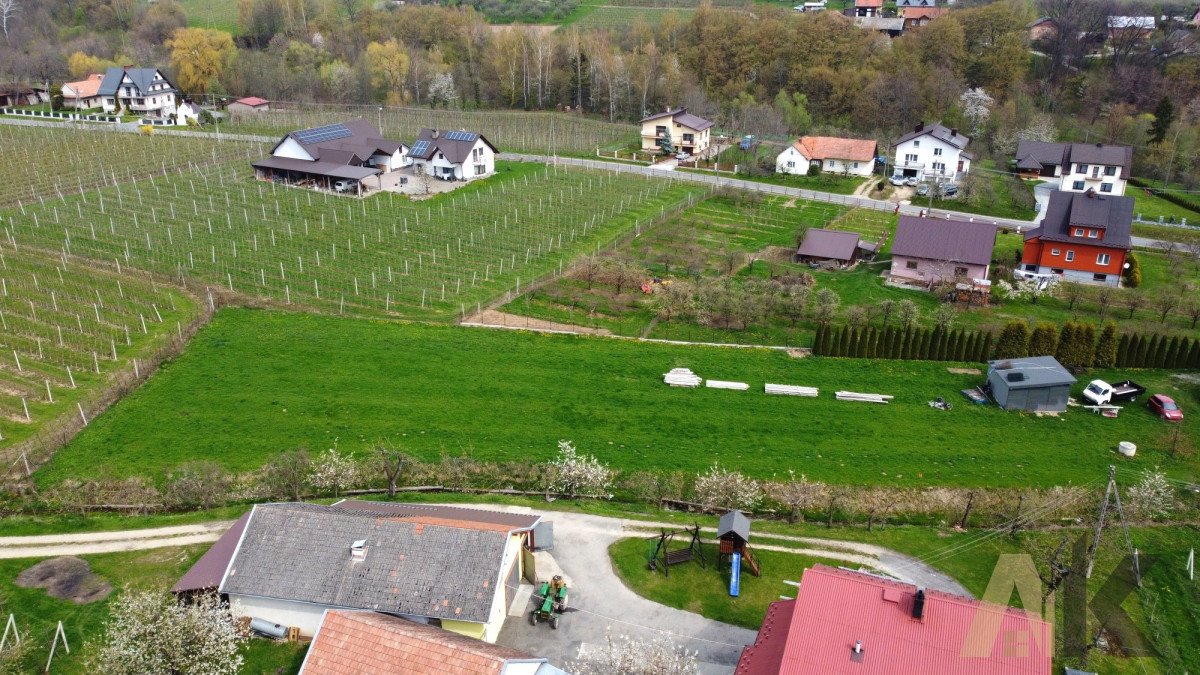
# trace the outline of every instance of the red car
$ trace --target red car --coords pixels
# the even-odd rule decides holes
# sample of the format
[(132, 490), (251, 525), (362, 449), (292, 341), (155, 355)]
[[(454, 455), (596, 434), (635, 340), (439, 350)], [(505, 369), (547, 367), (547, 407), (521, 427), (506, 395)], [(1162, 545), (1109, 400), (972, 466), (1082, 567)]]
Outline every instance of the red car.
[(1182, 411), (1172, 398), (1161, 394), (1157, 394), (1150, 397), (1147, 404), (1150, 411), (1160, 416), (1163, 420), (1170, 421), (1183, 421), (1183, 415)]

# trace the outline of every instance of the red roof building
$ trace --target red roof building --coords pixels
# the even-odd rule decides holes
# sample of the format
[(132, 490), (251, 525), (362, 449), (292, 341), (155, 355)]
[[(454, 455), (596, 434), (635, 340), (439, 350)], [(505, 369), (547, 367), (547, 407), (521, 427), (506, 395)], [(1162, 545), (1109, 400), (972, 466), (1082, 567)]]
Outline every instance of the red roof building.
[(1118, 286), (1122, 276), (1127, 255), (1132, 247), (1132, 221), (1135, 204), (1133, 198), (1106, 194), (1053, 191), (1045, 210), (1046, 215), (1038, 227), (1025, 232), (1022, 268), (1027, 273), (1050, 276), (1070, 281)]
[(797, 599), (772, 603), (755, 643), (745, 648), (734, 675), (950, 675), (1050, 675), (1052, 664), (1053, 637), (1051, 624), (1015, 608), (1003, 607), (956, 595), (921, 588), (871, 575), (817, 565), (804, 571)]

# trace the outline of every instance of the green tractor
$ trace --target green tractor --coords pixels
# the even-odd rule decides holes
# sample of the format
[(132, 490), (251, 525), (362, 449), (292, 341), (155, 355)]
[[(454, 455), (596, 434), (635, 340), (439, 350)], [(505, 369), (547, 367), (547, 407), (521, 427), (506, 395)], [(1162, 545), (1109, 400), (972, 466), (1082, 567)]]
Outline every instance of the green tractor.
[(559, 626), (560, 616), (567, 608), (568, 598), (568, 588), (561, 575), (555, 575), (551, 581), (542, 583), (538, 595), (541, 601), (537, 608), (530, 612), (529, 619), (531, 625), (536, 625), (539, 620), (548, 622), (551, 628), (556, 630)]

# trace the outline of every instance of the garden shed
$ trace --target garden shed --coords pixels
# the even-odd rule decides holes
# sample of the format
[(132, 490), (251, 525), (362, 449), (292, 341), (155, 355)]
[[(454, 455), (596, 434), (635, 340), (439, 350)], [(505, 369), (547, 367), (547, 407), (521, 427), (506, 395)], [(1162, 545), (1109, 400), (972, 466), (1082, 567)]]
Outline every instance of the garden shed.
[(1020, 410), (1038, 412), (1061, 412), (1066, 409), (1071, 386), (1078, 380), (1052, 356), (1038, 356), (1018, 359), (998, 360), (989, 362), (987, 386), (993, 399), (1005, 410)]

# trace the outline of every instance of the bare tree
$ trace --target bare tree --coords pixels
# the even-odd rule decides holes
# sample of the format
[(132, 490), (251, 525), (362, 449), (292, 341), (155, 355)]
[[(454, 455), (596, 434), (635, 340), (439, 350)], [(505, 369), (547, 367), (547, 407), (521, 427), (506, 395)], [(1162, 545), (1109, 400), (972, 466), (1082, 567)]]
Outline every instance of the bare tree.
[(890, 320), (891, 315), (895, 309), (896, 302), (888, 298), (878, 302), (878, 307), (883, 325), (887, 326)]
[(920, 311), (917, 305), (911, 300), (905, 299), (898, 302), (898, 318), (906, 329), (910, 327), (920, 317)]
[(1179, 302), (1179, 296), (1172, 293), (1162, 293), (1155, 296), (1153, 303), (1153, 307), (1160, 313), (1160, 323), (1165, 323), (1168, 314), (1178, 306)]
[(0, 28), (2, 28), (6, 41), (9, 39), (9, 22), (20, 10), (19, 0), (0, 0)]
[(1105, 285), (1099, 288), (1095, 294), (1094, 298), (1099, 308), (1099, 319), (1102, 323), (1105, 320), (1108, 309), (1112, 304), (1115, 298), (1114, 297), (1115, 292), (1112, 286)]
[(1141, 294), (1132, 290), (1127, 290), (1122, 300), (1124, 307), (1128, 309), (1128, 314), (1127, 318), (1132, 319), (1137, 310), (1145, 306), (1145, 297)]
[(1200, 323), (1200, 301), (1195, 300), (1191, 300), (1186, 307), (1185, 310), (1191, 319), (1191, 329), (1196, 329), (1198, 323)]
[(698, 673), (696, 653), (687, 651), (670, 642), (622, 636), (615, 640), (611, 634), (606, 636), (606, 640), (568, 664), (570, 672), (580, 675), (694, 675)]
[(380, 465), (385, 475), (388, 485), (388, 498), (394, 498), (397, 491), (398, 482), (405, 464), (409, 458), (402, 452), (381, 444), (375, 447), (380, 456)]
[(1073, 311), (1076, 304), (1084, 297), (1086, 290), (1082, 284), (1076, 282), (1064, 281), (1057, 285), (1056, 294), (1062, 299), (1067, 302), (1069, 311)]
[(262, 481), (264, 486), (271, 496), (290, 498), (295, 501), (299, 501), (302, 497), (312, 465), (311, 457), (304, 448), (281, 453), (264, 467)]
[(196, 507), (208, 509), (223, 503), (232, 483), (231, 477), (218, 463), (210, 461), (198, 461), (182, 464), (168, 476), (164, 497), (169, 505), (187, 507)]
[(811, 507), (824, 497), (826, 487), (823, 483), (811, 482), (802, 474), (798, 479), (793, 469), (789, 470), (787, 481), (766, 483), (765, 489), (769, 498), (788, 508), (788, 523), (794, 523), (798, 519), (803, 519), (803, 511)]

